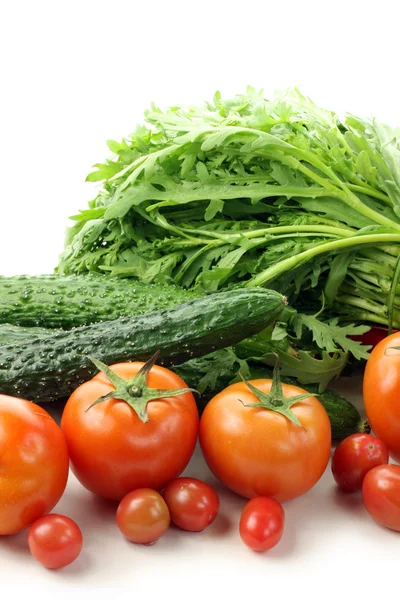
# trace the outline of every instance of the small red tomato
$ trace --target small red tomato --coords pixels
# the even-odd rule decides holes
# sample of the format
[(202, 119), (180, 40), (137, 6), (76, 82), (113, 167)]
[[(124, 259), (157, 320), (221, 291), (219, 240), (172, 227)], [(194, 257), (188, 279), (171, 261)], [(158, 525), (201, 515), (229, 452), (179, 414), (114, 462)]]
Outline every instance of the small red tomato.
[(331, 465), (333, 475), (336, 482), (341, 489), (348, 492), (352, 492), (357, 490), (361, 490), (364, 477), (368, 471), (377, 466), (388, 463), (389, 457), (388, 449), (383, 441), (368, 434), (359, 433), (351, 435), (344, 439), (337, 447), (333, 455)]
[(242, 513), (239, 526), (240, 535), (244, 543), (250, 548), (255, 551), (261, 552), (273, 548), (280, 540), (283, 533), (285, 518), (283, 507), (278, 501), (273, 498), (265, 497), (255, 497), (248, 502), (245, 506)]
[(193, 478), (183, 477), (171, 481), (165, 488), (163, 495), (169, 509), (172, 521), (180, 528), (188, 531), (197, 532), (202, 531), (214, 521), (217, 515), (219, 508), (219, 499), (217, 494), (211, 486), (204, 482)]
[(33, 557), (48, 569), (59, 569), (73, 562), (81, 552), (83, 544), (83, 540), (81, 531), (77, 524), (71, 519), (65, 516), (57, 514), (49, 514), (38, 519), (32, 524), (28, 532), (28, 544)]
[(378, 466), (369, 471), (365, 477), (362, 488), (362, 494), (364, 505), (367, 510), (374, 520), (381, 525), (395, 531), (400, 531), (400, 466), (389, 464)]
[(116, 515), (117, 524), (120, 530), (129, 541), (140, 544), (151, 544), (155, 542), (163, 535), (170, 525), (170, 516), (168, 508), (163, 498), (157, 491), (146, 488), (134, 490), (126, 495), (119, 504)]

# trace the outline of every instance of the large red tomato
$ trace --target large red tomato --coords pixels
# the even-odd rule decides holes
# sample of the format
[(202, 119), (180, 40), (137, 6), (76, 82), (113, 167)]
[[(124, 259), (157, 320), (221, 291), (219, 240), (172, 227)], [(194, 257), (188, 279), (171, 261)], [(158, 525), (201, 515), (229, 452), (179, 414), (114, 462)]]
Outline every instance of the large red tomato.
[[(329, 461), (331, 445), (331, 430), (329, 418), (322, 404), (297, 386), (282, 384), (282, 398), (271, 396), (266, 402), (269, 408), (260, 403), (260, 399), (243, 381), (229, 386), (210, 401), (203, 412), (200, 424), (200, 442), (207, 464), (218, 479), (229, 488), (244, 497), (271, 496), (282, 502), (306, 492), (319, 480)], [(268, 398), (272, 383), (268, 378), (247, 382)], [(287, 410), (301, 424), (296, 424), (283, 414)], [(290, 407), (293, 397), (298, 395), (302, 397)]]
[[(199, 417), (193, 394), (188, 392), (173, 396), (172, 388), (185, 388), (185, 382), (173, 372), (160, 366), (152, 366), (145, 386), (141, 391), (133, 379), (144, 366), (141, 362), (115, 364), (110, 371), (121, 378), (112, 384), (107, 375), (101, 372), (75, 390), (65, 405), (61, 423), (67, 442), (73, 471), (84, 486), (91, 491), (106, 498), (120, 500), (130, 491), (139, 488), (161, 489), (171, 480), (179, 476), (191, 458), (197, 439)], [(150, 393), (157, 398), (157, 390), (151, 388), (157, 388), (161, 396), (163, 391), (167, 397), (143, 404), (143, 394)], [(91, 406), (98, 398), (108, 394), (106, 401)], [(129, 401), (114, 398), (113, 393), (119, 398), (124, 395)], [(123, 389), (123, 393), (119, 395), (115, 387)], [(171, 390), (171, 398), (165, 390)]]
[(400, 351), (394, 348), (400, 346), (400, 331), (382, 340), (373, 350), (367, 363), (364, 376), (363, 387), (364, 404), (368, 419), (376, 436), (384, 441), (392, 457), (399, 462), (400, 458)]
[(62, 495), (66, 486), (68, 475), (68, 455), (66, 443), (61, 430), (51, 416), (42, 408), (31, 402), (17, 398), (0, 395), (0, 535), (14, 534), (22, 530), (54, 507)]

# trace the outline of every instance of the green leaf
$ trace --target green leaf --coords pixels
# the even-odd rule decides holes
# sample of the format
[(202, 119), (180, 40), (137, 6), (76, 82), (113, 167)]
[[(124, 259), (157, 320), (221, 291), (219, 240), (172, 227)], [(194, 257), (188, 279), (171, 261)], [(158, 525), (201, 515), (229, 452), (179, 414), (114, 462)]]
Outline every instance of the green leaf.
[(352, 354), (357, 360), (368, 359), (369, 355), (368, 351), (372, 346), (364, 346), (361, 342), (353, 340), (350, 336), (359, 336), (369, 331), (370, 327), (362, 325), (358, 326), (351, 324), (340, 326), (337, 318), (331, 319), (325, 322), (321, 321), (315, 316), (298, 313), (294, 319), (293, 325), (297, 336), (300, 340), (302, 336), (303, 326), (312, 332), (313, 341), (323, 350), (325, 350), (329, 353), (333, 353), (340, 349)]
[(376, 174), (376, 168), (372, 167), (370, 159), (368, 155), (364, 149), (359, 154), (356, 161), (356, 168), (359, 173), (368, 181), (375, 178)]
[(333, 258), (325, 285), (324, 290), (324, 296), (325, 302), (328, 307), (332, 305), (348, 271), (348, 268), (355, 256), (355, 252), (351, 252), (347, 253), (343, 253), (339, 254)]
[(223, 210), (224, 206), (224, 201), (222, 200), (217, 199), (215, 200), (210, 200), (210, 202), (205, 212), (205, 213), (204, 217), (205, 221), (211, 221), (217, 214)]

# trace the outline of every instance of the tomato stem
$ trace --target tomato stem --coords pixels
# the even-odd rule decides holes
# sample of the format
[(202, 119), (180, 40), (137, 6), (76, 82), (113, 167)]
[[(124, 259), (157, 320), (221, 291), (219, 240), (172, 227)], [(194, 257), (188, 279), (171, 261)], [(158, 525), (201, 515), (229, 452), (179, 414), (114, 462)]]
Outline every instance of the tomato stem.
[(94, 357), (86, 356), (98, 369), (106, 375), (115, 389), (105, 395), (100, 397), (87, 408), (86, 412), (96, 405), (110, 399), (116, 399), (126, 401), (143, 422), (148, 422), (149, 418), (147, 412), (147, 404), (152, 401), (181, 395), (188, 392), (197, 392), (197, 390), (190, 388), (168, 389), (168, 390), (149, 387), (147, 383), (148, 376), (158, 357), (160, 351), (157, 351), (141, 368), (137, 374), (130, 380), (123, 379), (112, 370), (111, 368)]
[(312, 396), (318, 396), (318, 394), (308, 393), (290, 397), (285, 397), (284, 394), (280, 377), (279, 357), (277, 355), (275, 366), (273, 372), (271, 389), (269, 394), (263, 392), (248, 381), (247, 381), (242, 378), (247, 387), (255, 394), (259, 401), (259, 402), (252, 403), (243, 405), (250, 408), (261, 408), (271, 410), (283, 415), (290, 421), (304, 429), (302, 424), (291, 409), (293, 405), (303, 400)]

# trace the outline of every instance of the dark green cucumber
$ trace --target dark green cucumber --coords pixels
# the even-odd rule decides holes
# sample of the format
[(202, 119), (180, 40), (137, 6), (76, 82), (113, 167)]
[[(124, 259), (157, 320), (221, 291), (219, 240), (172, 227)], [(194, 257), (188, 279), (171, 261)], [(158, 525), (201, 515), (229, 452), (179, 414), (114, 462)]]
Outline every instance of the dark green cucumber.
[(122, 316), (134, 316), (148, 313), (185, 303), (201, 295), (173, 285), (146, 284), (138, 281), (130, 281), (99, 275), (69, 276), (65, 277), (54, 275), (32, 276), (0, 277), (0, 322), (15, 325), (68, 329), (101, 321), (116, 319)]
[(55, 332), (50, 329), (35, 327), (25, 327), (13, 325), (6, 323), (4, 324), (0, 324), (0, 344), (4, 345), (7, 344), (12, 344), (34, 339), (38, 337), (45, 337)]
[(211, 295), (191, 301), (173, 308), (135, 317), (123, 317), (119, 319), (77, 328), (69, 331), (62, 331), (43, 338), (0, 347), (0, 393), (17, 396), (36, 401), (48, 401), (68, 396), (77, 386), (95, 374), (97, 370), (86, 355), (92, 355), (103, 362), (110, 364), (121, 361), (146, 360), (160, 349), (160, 356), (166, 364), (177, 363), (192, 357), (204, 355), (217, 349), (232, 345), (264, 328), (278, 317), (286, 302), (283, 296), (273, 290), (257, 289), (239, 289)]
[[(330, 389), (325, 389), (324, 392), (317, 396), (319, 401), (322, 403), (330, 419), (332, 432), (332, 439), (339, 441), (354, 433), (368, 433), (372, 430), (367, 419), (363, 420), (359, 412), (355, 406), (341, 395)], [(318, 385), (305, 385), (307, 391), (318, 394)], [(305, 387), (299, 384), (301, 387)]]

